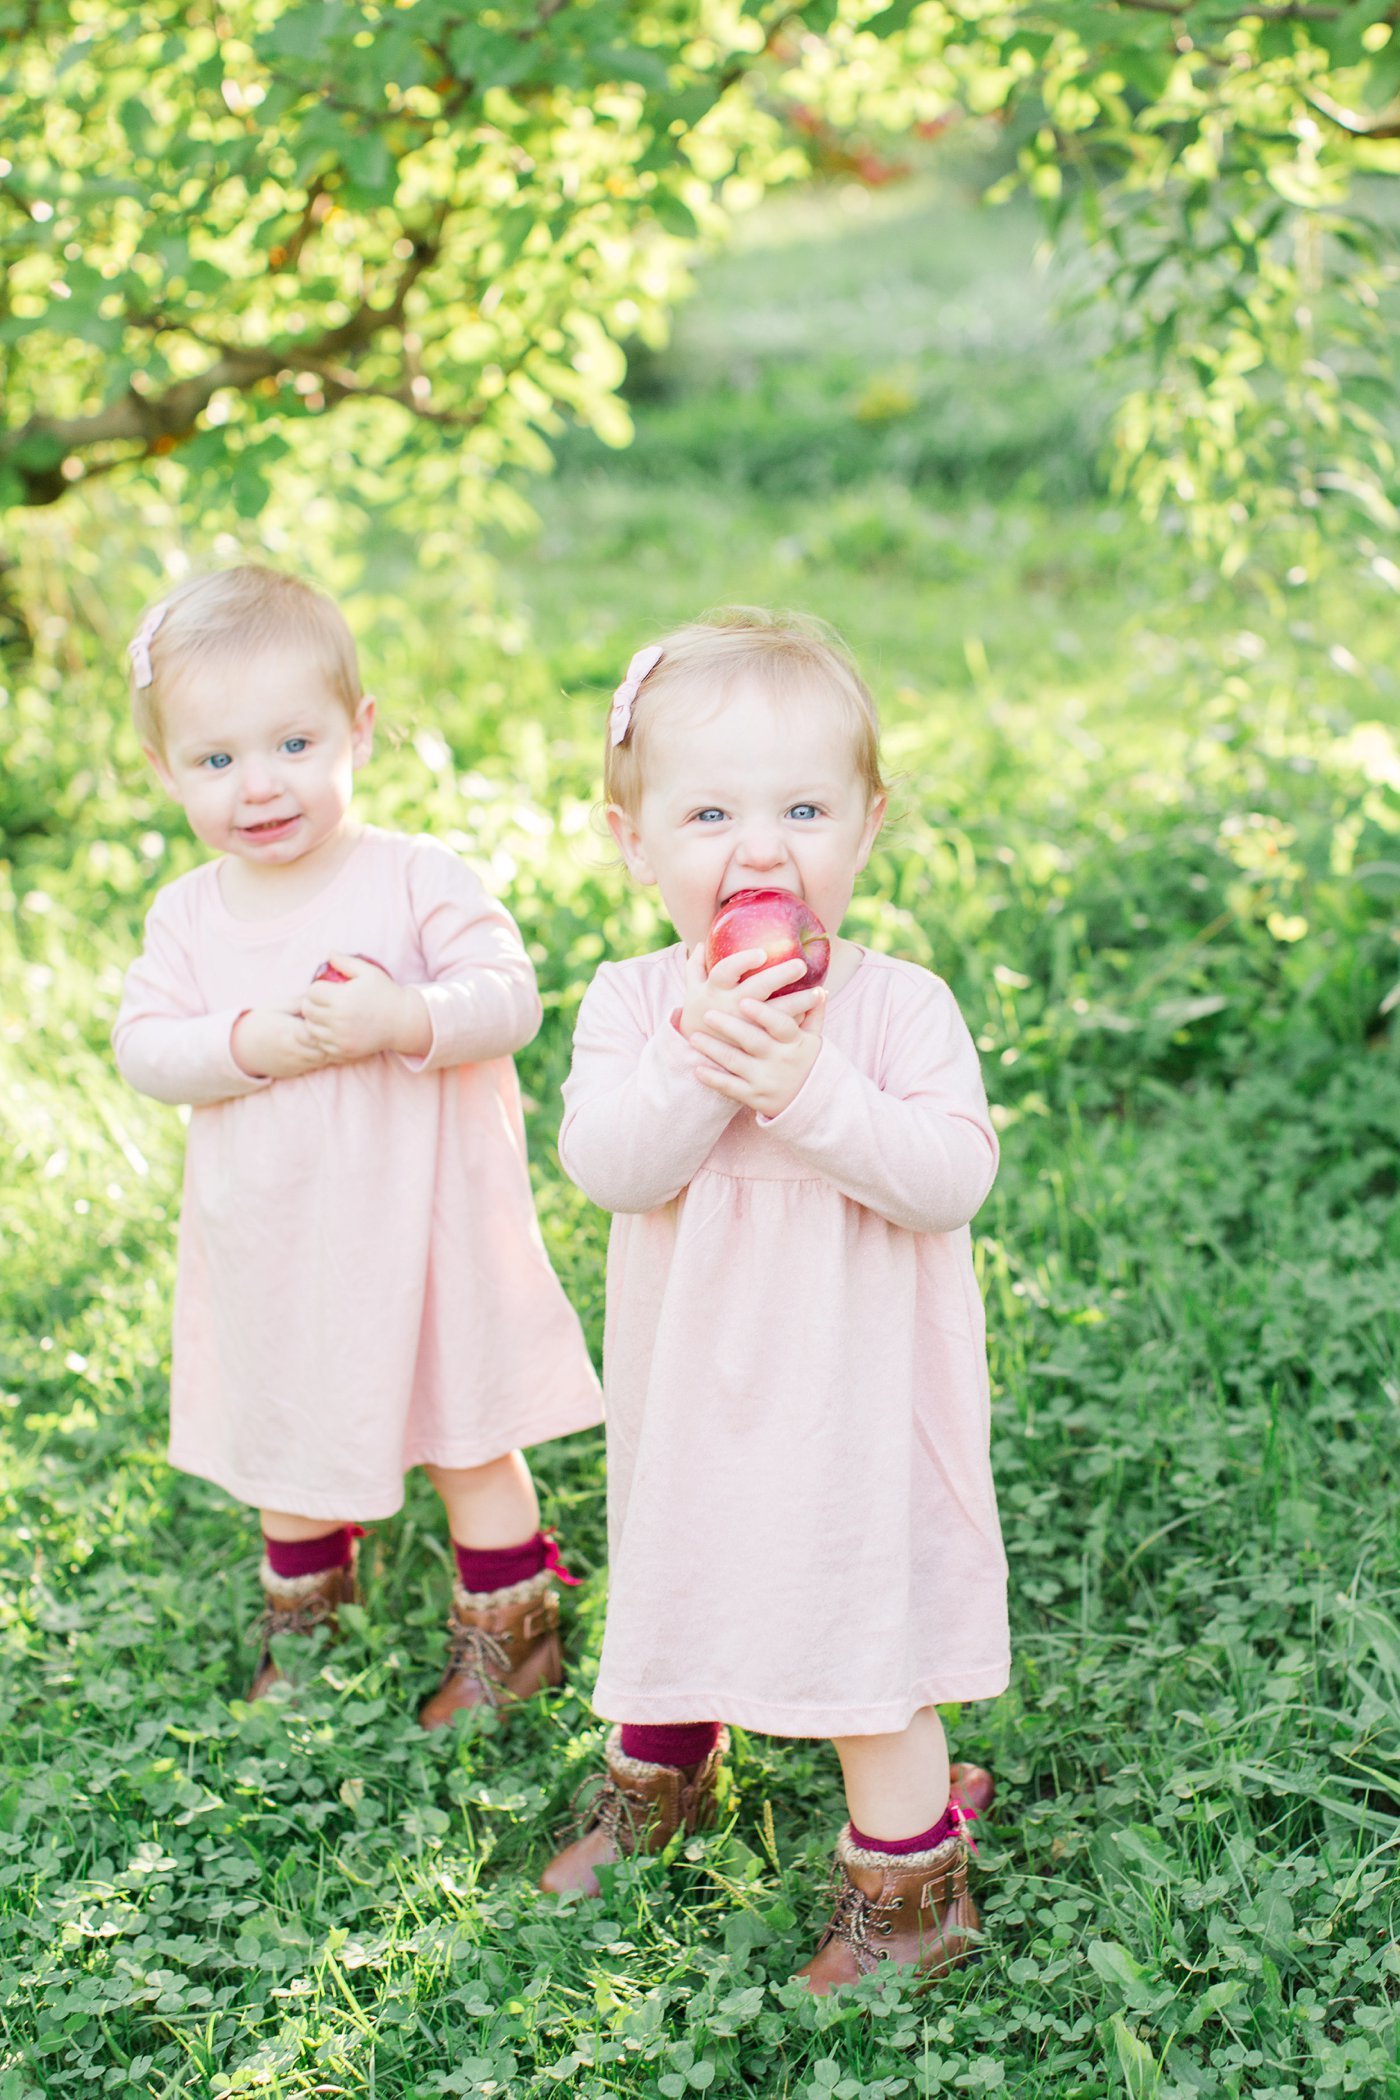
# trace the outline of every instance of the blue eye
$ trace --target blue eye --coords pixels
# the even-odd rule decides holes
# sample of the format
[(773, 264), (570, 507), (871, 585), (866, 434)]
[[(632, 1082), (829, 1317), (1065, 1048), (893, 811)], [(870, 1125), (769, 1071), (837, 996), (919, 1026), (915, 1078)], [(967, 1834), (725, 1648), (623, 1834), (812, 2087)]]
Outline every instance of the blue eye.
[(788, 813), (789, 817), (800, 818), (804, 820), (816, 819), (820, 813), (816, 805), (809, 803), (800, 803), (792, 806)]
[(201, 763), (212, 770), (225, 770), (232, 762), (231, 755), (223, 752), (216, 752), (207, 756)]
[(309, 747), (309, 738), (302, 736), (292, 736), (284, 740), (283, 748), (292, 755), (298, 755)]
[(695, 813), (695, 820), (703, 824), (711, 820), (723, 821), (726, 812), (716, 807), (711, 807), (700, 810)]

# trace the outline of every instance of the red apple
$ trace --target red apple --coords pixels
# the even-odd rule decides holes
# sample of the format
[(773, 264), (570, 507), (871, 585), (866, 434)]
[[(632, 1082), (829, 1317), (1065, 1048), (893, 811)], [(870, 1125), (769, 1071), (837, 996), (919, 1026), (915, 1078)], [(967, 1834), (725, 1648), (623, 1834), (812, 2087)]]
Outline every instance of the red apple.
[[(352, 980), (328, 960), (321, 964), (314, 974), (312, 982), (325, 981), (336, 983), (346, 983)], [(357, 952), (356, 959), (367, 963), (387, 975), (390, 974), (376, 958)]]
[(794, 983), (783, 985), (775, 996), (815, 988), (825, 980), (830, 960), (830, 939), (818, 918), (803, 900), (787, 890), (753, 888), (733, 893), (722, 905), (709, 930), (705, 954), (707, 973), (725, 956), (745, 949), (764, 949), (766, 959), (755, 970), (793, 959), (803, 959), (807, 973)]

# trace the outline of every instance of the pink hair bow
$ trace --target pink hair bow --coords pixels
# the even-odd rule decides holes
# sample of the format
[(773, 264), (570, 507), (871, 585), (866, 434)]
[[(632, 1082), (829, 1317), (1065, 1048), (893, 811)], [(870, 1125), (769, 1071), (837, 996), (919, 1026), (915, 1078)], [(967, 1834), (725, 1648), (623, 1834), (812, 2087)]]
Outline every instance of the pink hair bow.
[(128, 645), (128, 652), (135, 686), (144, 688), (154, 683), (150, 646), (166, 615), (167, 604), (162, 600), (147, 613), (137, 632)]
[(616, 746), (625, 740), (631, 724), (633, 708), (641, 683), (662, 659), (663, 651), (659, 645), (648, 645), (633, 655), (624, 678), (615, 691), (609, 719), (611, 745)]

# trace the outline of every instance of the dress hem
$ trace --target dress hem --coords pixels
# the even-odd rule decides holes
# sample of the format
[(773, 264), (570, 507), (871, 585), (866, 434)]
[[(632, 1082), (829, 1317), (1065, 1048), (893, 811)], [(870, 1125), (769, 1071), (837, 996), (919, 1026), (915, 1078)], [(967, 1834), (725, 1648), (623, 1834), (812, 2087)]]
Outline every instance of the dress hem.
[(554, 1416), (547, 1425), (518, 1424), (509, 1442), (493, 1441), (490, 1447), (410, 1446), (403, 1455), (402, 1472), (394, 1483), (378, 1490), (360, 1489), (342, 1496), (329, 1495), (322, 1489), (304, 1491), (286, 1482), (241, 1480), (193, 1454), (183, 1454), (172, 1440), (166, 1456), (172, 1468), (209, 1482), (246, 1506), (347, 1522), (379, 1522), (398, 1514), (404, 1503), (404, 1473), (429, 1464), (457, 1470), (489, 1464), (517, 1449), (531, 1449), (602, 1425), (602, 1407), (595, 1401), (575, 1419), (561, 1422)]
[(608, 1685), (595, 1689), (591, 1704), (599, 1717), (618, 1723), (653, 1725), (682, 1725), (699, 1721), (720, 1721), (768, 1735), (828, 1739), (837, 1736), (901, 1733), (925, 1706), (990, 1699), (1006, 1691), (1010, 1680), (1009, 1660), (991, 1668), (949, 1680), (932, 1680), (913, 1689), (904, 1700), (856, 1709), (795, 1707), (755, 1701), (743, 1695), (712, 1691), (621, 1697)]

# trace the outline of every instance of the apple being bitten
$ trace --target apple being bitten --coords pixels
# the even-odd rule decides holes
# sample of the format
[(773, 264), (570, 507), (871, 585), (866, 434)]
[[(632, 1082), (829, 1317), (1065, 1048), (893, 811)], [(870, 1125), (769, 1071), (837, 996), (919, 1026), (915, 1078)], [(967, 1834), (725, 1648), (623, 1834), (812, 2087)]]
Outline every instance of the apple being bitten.
[(818, 917), (801, 898), (785, 890), (753, 888), (735, 892), (722, 904), (711, 925), (704, 954), (707, 973), (725, 956), (742, 950), (763, 948), (765, 959), (755, 970), (799, 958), (806, 963), (806, 974), (796, 982), (782, 986), (776, 996), (813, 989), (825, 980), (830, 962), (830, 940)]

